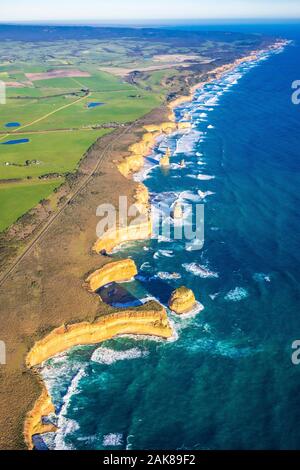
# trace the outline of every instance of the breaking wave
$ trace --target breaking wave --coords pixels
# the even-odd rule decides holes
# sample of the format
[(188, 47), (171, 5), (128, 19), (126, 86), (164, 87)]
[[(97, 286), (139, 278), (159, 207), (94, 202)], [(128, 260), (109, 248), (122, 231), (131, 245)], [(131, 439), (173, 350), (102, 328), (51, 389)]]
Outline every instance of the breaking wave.
[(102, 364), (110, 365), (118, 361), (125, 360), (137, 359), (138, 358), (145, 357), (149, 354), (148, 351), (137, 348), (133, 348), (123, 351), (119, 351), (101, 346), (94, 351), (91, 357), (91, 361), (96, 362)]
[(218, 273), (211, 271), (205, 266), (192, 262), (194, 263), (185, 263), (182, 265), (183, 267), (186, 271), (202, 278), (217, 278), (219, 277)]
[(224, 297), (225, 300), (227, 301), (231, 301), (235, 302), (240, 301), (248, 297), (249, 295), (248, 291), (245, 288), (241, 287), (236, 287), (228, 292)]

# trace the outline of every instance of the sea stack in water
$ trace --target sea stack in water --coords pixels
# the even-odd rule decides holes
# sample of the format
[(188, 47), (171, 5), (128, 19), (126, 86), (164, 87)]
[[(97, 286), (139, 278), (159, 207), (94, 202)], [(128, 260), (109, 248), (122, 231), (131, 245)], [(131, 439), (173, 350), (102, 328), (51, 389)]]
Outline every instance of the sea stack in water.
[(170, 164), (170, 160), (171, 152), (169, 148), (168, 148), (165, 154), (165, 155), (160, 158), (160, 166), (164, 167), (168, 167)]
[(196, 303), (196, 299), (192, 290), (186, 287), (182, 286), (172, 292), (171, 296), (168, 303), (169, 308), (174, 312), (178, 314), (183, 314), (188, 312), (193, 309)]
[(180, 202), (176, 202), (174, 206), (172, 211), (172, 215), (174, 219), (182, 219), (183, 215), (183, 211), (182, 204)]

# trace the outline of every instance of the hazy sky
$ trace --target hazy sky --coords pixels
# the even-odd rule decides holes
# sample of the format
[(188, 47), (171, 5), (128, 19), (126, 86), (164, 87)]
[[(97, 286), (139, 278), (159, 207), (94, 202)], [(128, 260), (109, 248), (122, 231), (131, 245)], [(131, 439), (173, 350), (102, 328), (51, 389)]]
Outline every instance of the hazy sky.
[(103, 20), (158, 19), (182, 19), (235, 18), (300, 18), (300, 0), (43, 0), (0, 0), (0, 21), (57, 20), (88, 20), (99, 21)]

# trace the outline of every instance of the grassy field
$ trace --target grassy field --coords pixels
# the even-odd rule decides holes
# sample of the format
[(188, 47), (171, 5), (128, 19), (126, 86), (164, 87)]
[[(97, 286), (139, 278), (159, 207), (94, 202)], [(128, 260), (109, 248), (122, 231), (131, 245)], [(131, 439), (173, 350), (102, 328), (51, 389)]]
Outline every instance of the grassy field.
[[(1, 181), (16, 179), (22, 181), (8, 185), (0, 185), (1, 196), (0, 231), (5, 229), (42, 199), (50, 195), (57, 183), (36, 182), (34, 178), (54, 174), (64, 175), (75, 170), (80, 160), (89, 147), (100, 137), (112, 130), (108, 128), (100, 129), (99, 126), (103, 125), (128, 123), (140, 117), (161, 103), (162, 95), (130, 84), (119, 78), (86, 65), (81, 70), (90, 72), (90, 77), (51, 78), (44, 80), (37, 80), (29, 83), (25, 73), (47, 72), (50, 67), (25, 64), (20, 64), (13, 71), (11, 65), (1, 68), (1, 79), (7, 82), (25, 83), (24, 87), (7, 87), (7, 104), (1, 106), (0, 123), (0, 177)], [(27, 143), (12, 145), (4, 145), (8, 140), (29, 139)], [(7, 129), (6, 124), (17, 121), (21, 127)], [(104, 104), (91, 109), (88, 105), (95, 102)]]
[[(2, 194), (9, 195), (1, 206), (0, 221), (1, 231), (45, 196), (46, 187), (51, 193), (51, 184), (38, 183), (33, 179), (46, 175), (64, 175), (75, 170), (84, 153), (94, 141), (116, 126), (134, 121), (162, 103), (168, 94), (181, 93), (183, 88), (205, 63), (211, 62), (211, 58), (231, 60), (240, 51), (254, 50), (260, 39), (256, 36), (245, 36), (238, 33), (201, 33), (160, 30), (103, 28), (64, 28), (59, 30), (51, 27), (27, 29), (11, 26), (0, 41), (0, 80), (7, 82), (7, 103), (0, 108), (0, 181)], [(123, 74), (130, 70), (134, 72), (128, 80), (106, 72), (117, 68)], [(7, 141), (18, 138), (27, 138), (30, 142), (18, 145), (1, 145)], [(16, 178), (22, 182), (27, 181), (23, 190), (20, 182), (4, 189), (3, 181)], [(183, 70), (177, 67), (178, 61), (186, 60), (188, 69)], [(15, 129), (5, 127), (8, 122), (18, 122), (21, 126)], [(32, 73), (46, 73), (46, 79), (36, 80)], [(74, 71), (87, 72), (91, 76), (79, 77)], [(88, 104), (98, 102), (103, 105), (92, 108)], [(191, 62), (196, 61), (196, 69), (190, 68)], [(105, 124), (106, 131), (100, 129)]]
[[(64, 174), (73, 171), (77, 166), (79, 161), (87, 149), (94, 143), (96, 139), (108, 133), (109, 129), (103, 129), (99, 130), (83, 130), (75, 132), (59, 132), (35, 134), (24, 134), (13, 137), (15, 138), (29, 138), (31, 142), (17, 145), (2, 145), (0, 142), (0, 179), (9, 179), (18, 178), (37, 177), (48, 174), (55, 173)], [(5, 165), (4, 162), (9, 162), (9, 165)]]
[(0, 231), (4, 230), (30, 209), (35, 206), (43, 199), (47, 198), (53, 191), (56, 188), (62, 183), (61, 179), (46, 181), (23, 182), (17, 183), (6, 183), (0, 185), (0, 205), (1, 209), (0, 220)]

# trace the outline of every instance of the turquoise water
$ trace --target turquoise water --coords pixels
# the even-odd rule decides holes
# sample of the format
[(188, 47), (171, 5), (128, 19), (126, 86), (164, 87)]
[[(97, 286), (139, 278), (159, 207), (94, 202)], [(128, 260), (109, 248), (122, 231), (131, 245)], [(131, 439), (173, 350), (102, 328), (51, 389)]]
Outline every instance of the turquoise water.
[[(300, 49), (299, 34), (294, 45), (257, 63), (252, 67), (246, 66), (197, 93), (192, 103), (177, 111), (178, 120), (188, 111), (192, 119), (193, 131), (186, 135), (174, 135), (160, 142), (148, 161), (147, 171), (138, 176), (149, 188), (153, 202), (181, 200), (205, 203), (205, 242), (202, 250), (187, 252), (185, 242), (159, 239), (131, 244), (116, 253), (115, 257), (132, 256), (139, 267), (139, 279), (126, 286), (133, 297), (145, 298), (153, 296), (165, 303), (172, 288), (185, 285), (193, 289), (204, 310), (190, 318), (180, 318), (170, 315), (176, 334), (170, 342), (131, 337), (115, 339), (94, 347), (79, 347), (48, 361), (42, 371), (57, 408), (59, 431), (55, 437), (45, 436), (50, 448), (109, 449), (300, 449), (300, 398), (299, 394), (300, 368), (291, 363), (291, 343), (300, 337), (299, 263), (300, 259), (299, 216), (300, 199), (299, 186), (300, 108), (291, 103), (291, 83), (300, 77), (299, 53)], [(173, 151), (172, 166), (167, 176), (156, 164), (159, 153), (169, 145)], [(183, 157), (186, 163), (185, 169), (177, 166)], [(210, 179), (198, 178), (198, 174), (214, 176)], [(174, 271), (180, 279), (171, 279)]]

